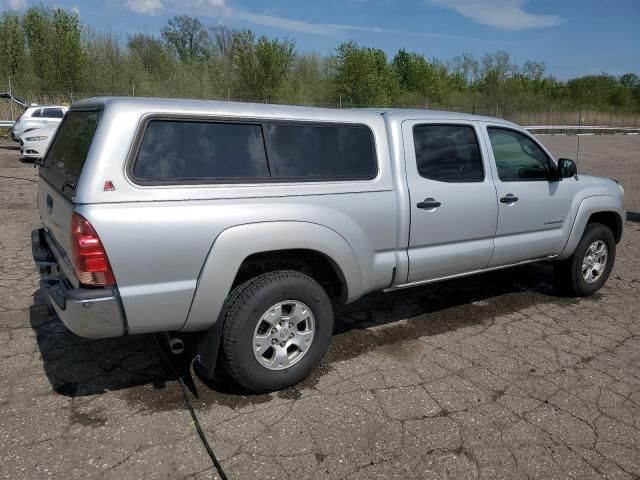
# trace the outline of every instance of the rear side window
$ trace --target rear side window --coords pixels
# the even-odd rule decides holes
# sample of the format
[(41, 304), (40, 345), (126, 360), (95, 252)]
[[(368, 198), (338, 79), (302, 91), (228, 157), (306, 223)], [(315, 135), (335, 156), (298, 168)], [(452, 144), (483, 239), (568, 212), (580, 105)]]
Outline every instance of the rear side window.
[(143, 183), (163, 182), (252, 181), (302, 180), (307, 181), (337, 179), (356, 179), (373, 178), (378, 173), (372, 133), (366, 126), (348, 125), (317, 125), (267, 122), (245, 123), (236, 123), (184, 120), (152, 119), (147, 123), (132, 170), (133, 176)]
[(484, 171), (478, 142), (473, 127), (466, 125), (416, 125), (413, 130), (416, 159), (418, 172), (423, 178), (444, 182), (480, 182), (484, 180)]
[(63, 113), (62, 109), (58, 108), (44, 108), (41, 116), (47, 118), (63, 118)]
[(40, 168), (40, 175), (47, 179), (56, 187), (61, 190), (72, 191), (79, 177), (87, 157), (100, 117), (100, 111), (70, 111), (64, 118), (46, 154), (44, 161), (44, 168)]
[(264, 124), (269, 161), (273, 177), (286, 178), (326, 179), (338, 178), (369, 179), (377, 175), (377, 167), (371, 132), (365, 126), (274, 124)]
[(134, 177), (143, 181), (184, 181), (202, 179), (215, 180), (269, 177), (261, 125), (183, 121), (152, 120), (147, 125), (133, 170)]

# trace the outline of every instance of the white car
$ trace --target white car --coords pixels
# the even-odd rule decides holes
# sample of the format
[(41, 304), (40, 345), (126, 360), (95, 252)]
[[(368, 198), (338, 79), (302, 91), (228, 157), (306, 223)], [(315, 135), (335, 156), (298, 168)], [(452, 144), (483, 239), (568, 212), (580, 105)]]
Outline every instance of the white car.
[(27, 108), (23, 114), (16, 121), (12, 127), (10, 132), (13, 140), (18, 141), (24, 133), (37, 129), (48, 127), (58, 127), (68, 109), (66, 106), (54, 105), (49, 105), (45, 106), (39, 105), (34, 105)]
[(36, 159), (43, 158), (52, 139), (57, 129), (58, 125), (54, 125), (56, 126), (34, 129), (22, 134), (19, 139), (21, 154), (23, 158)]

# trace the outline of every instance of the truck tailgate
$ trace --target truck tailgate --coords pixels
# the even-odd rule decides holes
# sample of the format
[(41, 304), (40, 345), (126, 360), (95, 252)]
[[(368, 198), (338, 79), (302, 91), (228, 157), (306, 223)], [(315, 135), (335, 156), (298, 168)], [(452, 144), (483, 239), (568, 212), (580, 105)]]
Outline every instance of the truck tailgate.
[[(43, 224), (54, 242), (52, 246), (54, 250), (54, 254), (58, 253), (60, 257), (67, 258), (67, 253), (70, 252), (71, 236), (71, 225), (73, 210), (73, 206), (72, 202), (46, 180), (40, 177), (37, 199), (40, 216)], [(72, 265), (69, 261), (68, 265)]]
[[(41, 218), (48, 234), (52, 241), (50, 247), (61, 266), (68, 273), (73, 271), (68, 257), (70, 253), (72, 220), (74, 207), (73, 200), (77, 184), (88, 156), (95, 132), (98, 126), (101, 112), (93, 110), (71, 111), (66, 114), (51, 143), (39, 171), (38, 206)], [(73, 275), (68, 279), (72, 282), (77, 281)]]

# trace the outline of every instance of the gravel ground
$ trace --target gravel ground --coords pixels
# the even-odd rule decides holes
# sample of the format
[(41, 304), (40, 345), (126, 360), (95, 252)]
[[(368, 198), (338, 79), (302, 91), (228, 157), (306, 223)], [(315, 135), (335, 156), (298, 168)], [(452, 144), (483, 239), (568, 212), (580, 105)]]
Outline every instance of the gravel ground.
[[(614, 270), (608, 284), (594, 297), (583, 299), (562, 298), (552, 287), (549, 265), (536, 265), (393, 293), (371, 295), (337, 312), (337, 330), (326, 359), (309, 379), (295, 387), (272, 395), (247, 396), (222, 380), (207, 385), (194, 375), (195, 406), (204, 430), (230, 479), (262, 478), (447, 478), (451, 479), (588, 478), (637, 479), (640, 475), (640, 306), (640, 136), (582, 137), (579, 170), (618, 178), (626, 188), (629, 214)], [(165, 366), (152, 337), (142, 336), (96, 341), (75, 338), (42, 304), (29, 248), (29, 232), (39, 224), (35, 205), (36, 171), (28, 164), (19, 162), (17, 150), (0, 149), (0, 478), (215, 478), (215, 474), (185, 406), (178, 383)], [(576, 137), (541, 137), (559, 155), (575, 158)]]

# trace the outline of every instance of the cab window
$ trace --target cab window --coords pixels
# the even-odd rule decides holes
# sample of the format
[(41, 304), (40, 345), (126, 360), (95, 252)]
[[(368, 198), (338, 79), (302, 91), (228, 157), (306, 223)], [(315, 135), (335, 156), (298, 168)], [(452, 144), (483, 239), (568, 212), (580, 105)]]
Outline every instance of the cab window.
[(499, 179), (504, 182), (529, 181), (543, 181), (550, 179), (551, 166), (549, 157), (535, 142), (525, 135), (509, 129), (494, 127), (488, 127), (488, 132), (496, 164)]
[(440, 125), (428, 124), (426, 125), (416, 125), (413, 130), (415, 151), (418, 173), (424, 178), (437, 181), (454, 183), (473, 182), (482, 182), (484, 178), (484, 173), (481, 154), (473, 126), (463, 125)]

